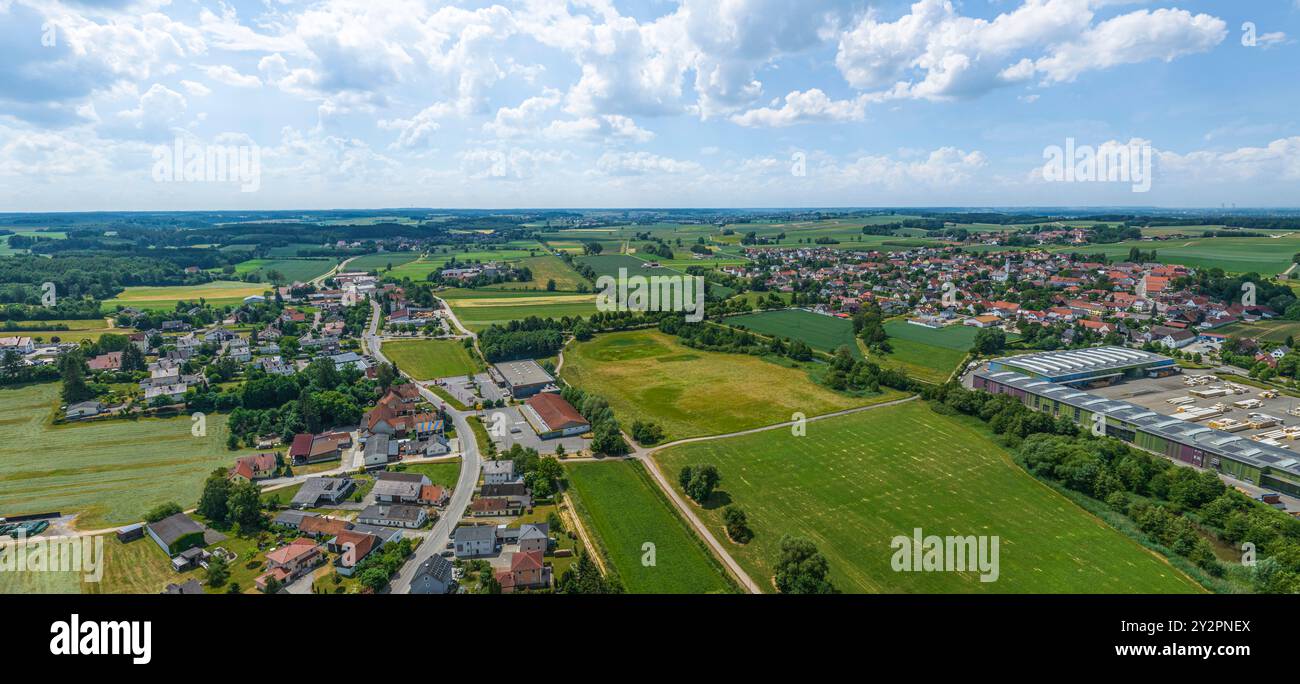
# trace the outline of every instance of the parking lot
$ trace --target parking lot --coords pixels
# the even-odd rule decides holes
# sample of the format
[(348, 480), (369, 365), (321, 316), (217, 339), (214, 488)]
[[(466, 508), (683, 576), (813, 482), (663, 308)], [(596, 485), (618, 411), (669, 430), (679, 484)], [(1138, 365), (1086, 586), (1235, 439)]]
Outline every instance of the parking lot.
[[(489, 435), (500, 450), (506, 450), (517, 443), (525, 447), (536, 449), (539, 454), (553, 454), (557, 445), (563, 444), (567, 454), (578, 453), (588, 448), (590, 441), (577, 436), (543, 440), (537, 434), (521, 413), (521, 406), (508, 406), (482, 411), (484, 424), (488, 427)], [(505, 417), (501, 424), (505, 427), (502, 435), (496, 435), (492, 429), (497, 420), (493, 414), (500, 414)]]
[[(1208, 371), (1188, 371), (1184, 374), (1155, 379), (1131, 380), (1112, 386), (1093, 389), (1088, 391), (1104, 397), (1126, 401), (1174, 417), (1181, 417), (1194, 408), (1222, 407), (1223, 412), (1194, 422), (1209, 427), (1219, 427), (1210, 423), (1229, 419), (1240, 424), (1258, 422), (1261, 414), (1279, 420), (1278, 424), (1269, 427), (1232, 429), (1231, 433), (1247, 438), (1261, 434), (1274, 433), (1285, 427), (1300, 426), (1300, 417), (1290, 415), (1288, 411), (1300, 408), (1300, 399), (1280, 394), (1274, 398), (1260, 397), (1264, 390), (1232, 381), (1224, 381)], [(1212, 391), (1229, 387), (1236, 385), (1234, 393), (1221, 396), (1203, 398), (1192, 394), (1191, 390)], [(1212, 378), (1207, 384), (1187, 385), (1185, 379), (1192, 376), (1208, 376)], [(1297, 443), (1288, 437), (1275, 438), (1278, 446), (1295, 450)], [(1234, 404), (1251, 400), (1258, 401), (1260, 405), (1247, 408), (1239, 407)], [(1172, 404), (1170, 400), (1179, 401), (1178, 405)]]

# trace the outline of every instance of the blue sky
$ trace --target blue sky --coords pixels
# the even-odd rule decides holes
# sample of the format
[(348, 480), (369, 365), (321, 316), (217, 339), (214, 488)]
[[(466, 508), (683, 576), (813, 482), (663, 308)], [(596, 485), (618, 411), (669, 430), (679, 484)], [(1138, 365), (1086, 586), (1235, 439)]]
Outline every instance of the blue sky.
[[(0, 211), (382, 207), (1007, 206), (1019, 205), (1298, 206), (1300, 184), (1300, 0), (1200, 1), (1035, 0), (872, 2), (757, 0), (528, 0), (489, 2), (366, 0), (212, 2), (191, 0), (0, 1)], [(1153, 162), (1151, 189), (1137, 194), (1129, 183), (1044, 181), (1044, 150), (1069, 139), (1080, 147), (1149, 149)], [(234, 145), (257, 150), (257, 187), (218, 179), (158, 183), (158, 145), (176, 146), (192, 150)]]

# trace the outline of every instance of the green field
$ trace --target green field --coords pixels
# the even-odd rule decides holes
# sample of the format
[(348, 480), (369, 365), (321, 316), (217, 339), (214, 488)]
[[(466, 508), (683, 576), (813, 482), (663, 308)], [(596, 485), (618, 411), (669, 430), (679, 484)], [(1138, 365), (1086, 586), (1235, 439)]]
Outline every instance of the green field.
[[(701, 511), (710, 527), (724, 536), (720, 502), (742, 507), (756, 536), (750, 543), (731, 546), (732, 554), (765, 590), (770, 590), (782, 534), (807, 537), (828, 559), (834, 584), (843, 591), (861, 593), (1056, 593), (1155, 593), (1200, 591), (1197, 585), (1166, 562), (1028, 475), (971, 419), (940, 416), (919, 400), (808, 424), (807, 436), (794, 437), (785, 429), (675, 447), (654, 455), (671, 481), (684, 465), (709, 463), (718, 467), (723, 479), (713, 501)], [(980, 582), (976, 572), (895, 572), (891, 567), (893, 537), (910, 535), (919, 527), (924, 535), (999, 536), (1000, 576), (996, 582)]]
[[(938, 329), (910, 324), (900, 318), (885, 322), (884, 327), (889, 337), (890, 353), (872, 358), (883, 365), (897, 368), (922, 381), (937, 383), (943, 383), (961, 363), (972, 346), (978, 329), (972, 326), (954, 325)], [(1015, 335), (1007, 334), (1008, 342), (1019, 338)]]
[[(103, 334), (110, 333), (125, 335), (136, 331), (131, 328), (117, 328), (109, 326), (107, 319), (62, 319), (45, 321), (35, 320), (14, 322), (26, 329), (15, 331), (7, 331), (0, 326), (0, 336), (15, 335), (27, 336), (40, 341), (53, 341), (55, 337), (62, 342), (79, 342), (85, 339), (98, 340)], [(60, 324), (67, 326), (70, 330), (52, 330), (47, 327), (36, 326), (50, 326)]]
[(1048, 251), (1093, 254), (1101, 253), (1114, 260), (1127, 260), (1131, 248), (1136, 247), (1143, 251), (1156, 250), (1158, 262), (1206, 268), (1220, 268), (1229, 273), (1256, 272), (1266, 276), (1280, 273), (1290, 267), (1292, 255), (1300, 251), (1300, 233), (1279, 233), (1274, 237), (1247, 238), (1227, 237), (1132, 241), (1110, 244), (1061, 246), (1050, 247)]
[(787, 309), (748, 314), (727, 318), (726, 324), (732, 326), (742, 326), (758, 334), (802, 340), (814, 349), (830, 353), (834, 352), (841, 346), (847, 346), (857, 358), (862, 356), (853, 334), (853, 324), (851, 320), (814, 313), (801, 309)]
[(168, 583), (182, 583), (192, 577), (202, 580), (203, 572), (178, 574), (171, 567), (169, 558), (153, 540), (147, 537), (126, 543), (119, 542), (112, 534), (103, 537), (103, 573), (99, 582), (86, 582), (82, 572), (0, 572), (0, 594), (156, 594), (162, 591)]
[(482, 263), (511, 261), (537, 256), (543, 252), (541, 245), (534, 243), (504, 246), (500, 249), (479, 249), (459, 251), (449, 248), (437, 248), (417, 259), (408, 261), (400, 265), (395, 265), (392, 271), (387, 271), (383, 275), (397, 279), (408, 277), (414, 280), (424, 280), (430, 273), (441, 270), (453, 257), (461, 264), (475, 262)]
[(207, 415), (207, 436), (193, 437), (189, 416), (163, 419), (116, 420), (57, 426), (48, 422), (59, 400), (57, 382), (18, 388), (0, 388), (0, 515), (59, 511), (65, 513), (82, 512), (77, 525), (84, 530), (138, 521), (150, 508), (170, 500), (187, 507), (196, 504), (205, 478), (214, 468), (233, 465), (235, 457), (249, 451), (227, 451), (226, 416), (215, 414)]
[(477, 366), (461, 342), (450, 340), (399, 340), (382, 343), (383, 354), (400, 369), (418, 380), (430, 380), (436, 378), (474, 374), (477, 370)]
[(598, 335), (590, 341), (566, 347), (562, 377), (571, 384), (606, 397), (622, 424), (629, 427), (635, 419), (650, 420), (661, 424), (669, 440), (693, 436), (727, 433), (791, 420), (795, 412), (809, 417), (901, 397), (893, 390), (867, 397), (851, 397), (814, 384), (805, 370), (782, 366), (754, 356), (703, 351), (681, 345), (675, 338), (655, 331), (633, 331)]
[(489, 286), (484, 289), (495, 290), (545, 290), (548, 282), (554, 279), (557, 292), (575, 292), (581, 284), (590, 284), (580, 275), (559, 258), (551, 255), (522, 258), (514, 263), (518, 266), (526, 267), (532, 272), (532, 280), (525, 282), (508, 282)]
[(443, 462), (429, 463), (405, 464), (404, 472), (420, 473), (429, 477), (432, 484), (450, 488), (454, 487), (458, 480), (461, 464), (461, 460), (459, 458)]
[(264, 259), (258, 258), (242, 262), (236, 265), (236, 273), (240, 275), (247, 273), (259, 273), (265, 281), (270, 282), (267, 274), (272, 271), (278, 272), (286, 283), (299, 282), (308, 282), (329, 272), (335, 264), (335, 260), (322, 258), (308, 259)]
[(462, 324), (474, 331), (480, 331), (493, 324), (501, 324), (531, 316), (560, 318), (566, 316), (590, 316), (597, 312), (594, 294), (586, 294), (453, 289), (437, 293), (447, 301)]
[(169, 286), (159, 287), (139, 286), (127, 287), (117, 298), (103, 301), (104, 311), (111, 312), (117, 305), (156, 310), (173, 310), (177, 301), (196, 301), (201, 298), (206, 300), (208, 304), (220, 306), (241, 304), (247, 296), (264, 294), (270, 286), (260, 283), (249, 283), (230, 281), (216, 281), (200, 285), (186, 286)]
[(618, 254), (596, 256), (578, 257), (574, 261), (591, 267), (598, 277), (607, 275), (613, 277), (618, 277), (620, 268), (626, 269), (629, 277), (637, 275), (647, 276), (654, 275), (681, 275), (681, 272), (666, 268), (645, 268), (647, 261), (635, 256)]
[[(673, 509), (672, 505), (654, 483), (641, 463), (633, 461), (566, 464), (565, 470), (575, 504), (602, 551), (629, 593), (670, 593), (687, 594), (734, 592), (732, 584), (718, 563)], [(648, 567), (642, 563), (646, 543), (654, 544), (655, 564)]]
[(377, 271), (383, 274), (390, 264), (395, 269), (399, 266), (414, 261), (421, 256), (415, 252), (382, 252), (355, 257), (347, 263), (347, 271)]
[(1287, 337), (1300, 338), (1300, 322), (1280, 320), (1262, 320), (1253, 322), (1240, 322), (1221, 327), (1208, 332), (1218, 333), (1248, 338), (1255, 338), (1263, 341), (1281, 343), (1285, 341)]

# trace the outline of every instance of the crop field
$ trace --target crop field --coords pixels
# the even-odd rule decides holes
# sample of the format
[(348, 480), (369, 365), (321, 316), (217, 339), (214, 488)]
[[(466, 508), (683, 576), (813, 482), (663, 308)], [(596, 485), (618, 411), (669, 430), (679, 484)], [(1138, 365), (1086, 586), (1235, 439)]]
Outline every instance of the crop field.
[(742, 326), (758, 334), (802, 340), (816, 350), (832, 353), (841, 346), (847, 346), (857, 358), (862, 356), (854, 337), (852, 321), (811, 312), (801, 309), (785, 309), (748, 314), (727, 318), (726, 324), (732, 326)]
[[(940, 416), (920, 400), (808, 424), (807, 436), (795, 437), (783, 430), (673, 447), (654, 455), (666, 474), (676, 474), (685, 464), (714, 464), (723, 476), (718, 491), (701, 512), (712, 529), (725, 537), (721, 515), (724, 502), (743, 508), (755, 537), (748, 544), (730, 546), (732, 555), (765, 590), (771, 591), (780, 538), (787, 534), (810, 539), (828, 560), (833, 583), (843, 591), (858, 593), (1188, 593), (1202, 590), (1168, 563), (1023, 472), (973, 419)], [(918, 527), (924, 535), (995, 536), (999, 537), (999, 575), (996, 582), (980, 582), (978, 572), (895, 572), (891, 566), (895, 536), (910, 537)]]
[(246, 273), (255, 272), (261, 274), (264, 280), (269, 280), (266, 274), (272, 271), (280, 273), (287, 282), (307, 282), (330, 271), (335, 264), (335, 260), (323, 258), (301, 259), (262, 259), (258, 258), (242, 262), (236, 265), (236, 273), (241, 275)]
[(605, 255), (580, 257), (574, 258), (577, 262), (591, 267), (598, 277), (607, 275), (613, 277), (618, 277), (620, 268), (626, 269), (629, 277), (637, 275), (645, 276), (658, 275), (672, 276), (684, 273), (666, 267), (652, 268), (646, 268), (646, 260), (636, 256), (619, 254), (609, 254)]
[(1263, 341), (1280, 343), (1285, 341), (1287, 337), (1300, 338), (1300, 322), (1279, 320), (1262, 320), (1254, 322), (1238, 322), (1213, 330), (1212, 332), (1259, 339)]
[(236, 456), (253, 452), (226, 450), (226, 417), (215, 413), (206, 417), (207, 436), (192, 437), (189, 416), (160, 419), (114, 420), (55, 426), (48, 423), (59, 398), (57, 382), (16, 388), (0, 388), (0, 515), (45, 512), (82, 513), (77, 526), (82, 529), (94, 529), (137, 521), (154, 506), (171, 500), (186, 507), (196, 504), (205, 478), (214, 468), (231, 466)]
[[(574, 503), (607, 560), (613, 567), (629, 593), (673, 593), (682, 594), (721, 593), (734, 591), (732, 584), (722, 568), (678, 514), (638, 461), (612, 461), (603, 463), (577, 463), (564, 465)], [(654, 544), (655, 564), (647, 567), (642, 562), (646, 542)]]
[(399, 265), (395, 263), (393, 271), (386, 271), (384, 275), (397, 279), (409, 277), (413, 280), (424, 280), (431, 273), (441, 270), (454, 258), (461, 264), (474, 262), (483, 263), (512, 261), (539, 255), (542, 251), (541, 246), (533, 243), (533, 248), (522, 245), (513, 246), (503, 249), (488, 250), (478, 249), (470, 251), (456, 251), (449, 248), (441, 248)]
[[(895, 367), (920, 380), (937, 383), (943, 383), (962, 361), (972, 345), (978, 330), (972, 326), (954, 325), (936, 329), (911, 324), (901, 319), (887, 321), (884, 326), (888, 336), (891, 353), (873, 358), (883, 365)], [(1007, 338), (1010, 342), (1019, 338), (1013, 334), (1008, 334)]]
[(357, 257), (348, 262), (347, 271), (377, 271), (383, 274), (390, 264), (395, 268), (399, 266), (413, 261), (419, 258), (420, 254), (413, 252), (381, 252)]
[(579, 285), (586, 283), (585, 279), (558, 257), (549, 255), (524, 258), (512, 263), (528, 268), (532, 274), (532, 280), (527, 282), (510, 282), (489, 286), (483, 289), (496, 290), (533, 290), (544, 291), (549, 280), (555, 280), (557, 292), (573, 292), (578, 290)]
[(721, 434), (788, 421), (796, 411), (810, 417), (844, 409), (898, 398), (904, 395), (891, 391), (867, 397), (854, 397), (838, 393), (814, 383), (804, 369), (782, 366), (754, 356), (703, 351), (681, 345), (673, 337), (653, 331), (632, 331), (598, 335), (588, 342), (567, 346), (562, 375), (569, 383), (607, 398), (621, 423), (630, 426), (635, 419), (655, 421), (663, 427), (667, 440), (704, 435)]
[(459, 341), (447, 340), (398, 340), (383, 342), (382, 349), (384, 355), (402, 370), (419, 380), (428, 380), (476, 373), (477, 367), (469, 353)]
[(1101, 253), (1112, 259), (1126, 259), (1131, 248), (1136, 247), (1145, 252), (1156, 250), (1158, 262), (1205, 268), (1220, 268), (1229, 273), (1257, 272), (1263, 275), (1271, 275), (1283, 272), (1291, 265), (1291, 257), (1300, 250), (1300, 234), (1276, 232), (1271, 237), (1249, 238), (1228, 237), (1176, 239), (1149, 241), (1131, 241), (1111, 244), (1051, 247), (1050, 251), (1080, 252), (1090, 254)]
[(196, 301), (202, 298), (210, 304), (220, 306), (242, 303), (245, 297), (264, 294), (269, 288), (267, 284), (229, 281), (216, 281), (200, 285), (186, 286), (144, 287), (128, 287), (117, 297), (103, 302), (104, 310), (110, 312), (118, 305), (155, 310), (173, 310), (177, 301)]
[(509, 292), (505, 291), (452, 289), (438, 294), (446, 300), (463, 325), (477, 332), (493, 324), (502, 324), (531, 316), (559, 318), (565, 316), (589, 316), (596, 313), (595, 295), (534, 292)]

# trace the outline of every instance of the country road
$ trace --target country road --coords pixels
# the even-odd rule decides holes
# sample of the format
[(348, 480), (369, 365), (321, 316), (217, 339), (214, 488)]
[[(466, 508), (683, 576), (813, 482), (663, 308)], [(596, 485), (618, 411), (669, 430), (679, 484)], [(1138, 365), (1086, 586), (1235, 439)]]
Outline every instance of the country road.
[[(390, 581), (389, 593), (409, 593), (415, 573), (421, 564), (430, 557), (443, 551), (450, 540), (452, 533), (468, 506), (479, 477), (481, 462), (477, 441), (467, 419), (474, 411), (459, 411), (447, 404), (425, 387), (408, 376), (408, 380), (416, 384), (425, 400), (436, 406), (441, 406), (452, 418), (461, 447), (462, 463), (458, 479), (450, 500), (424, 541)], [(388, 362), (382, 353), (382, 341), (376, 332), (382, 317), (382, 310), (377, 301), (371, 300), (372, 314), (368, 329), (362, 340), (364, 349), (379, 363)]]

